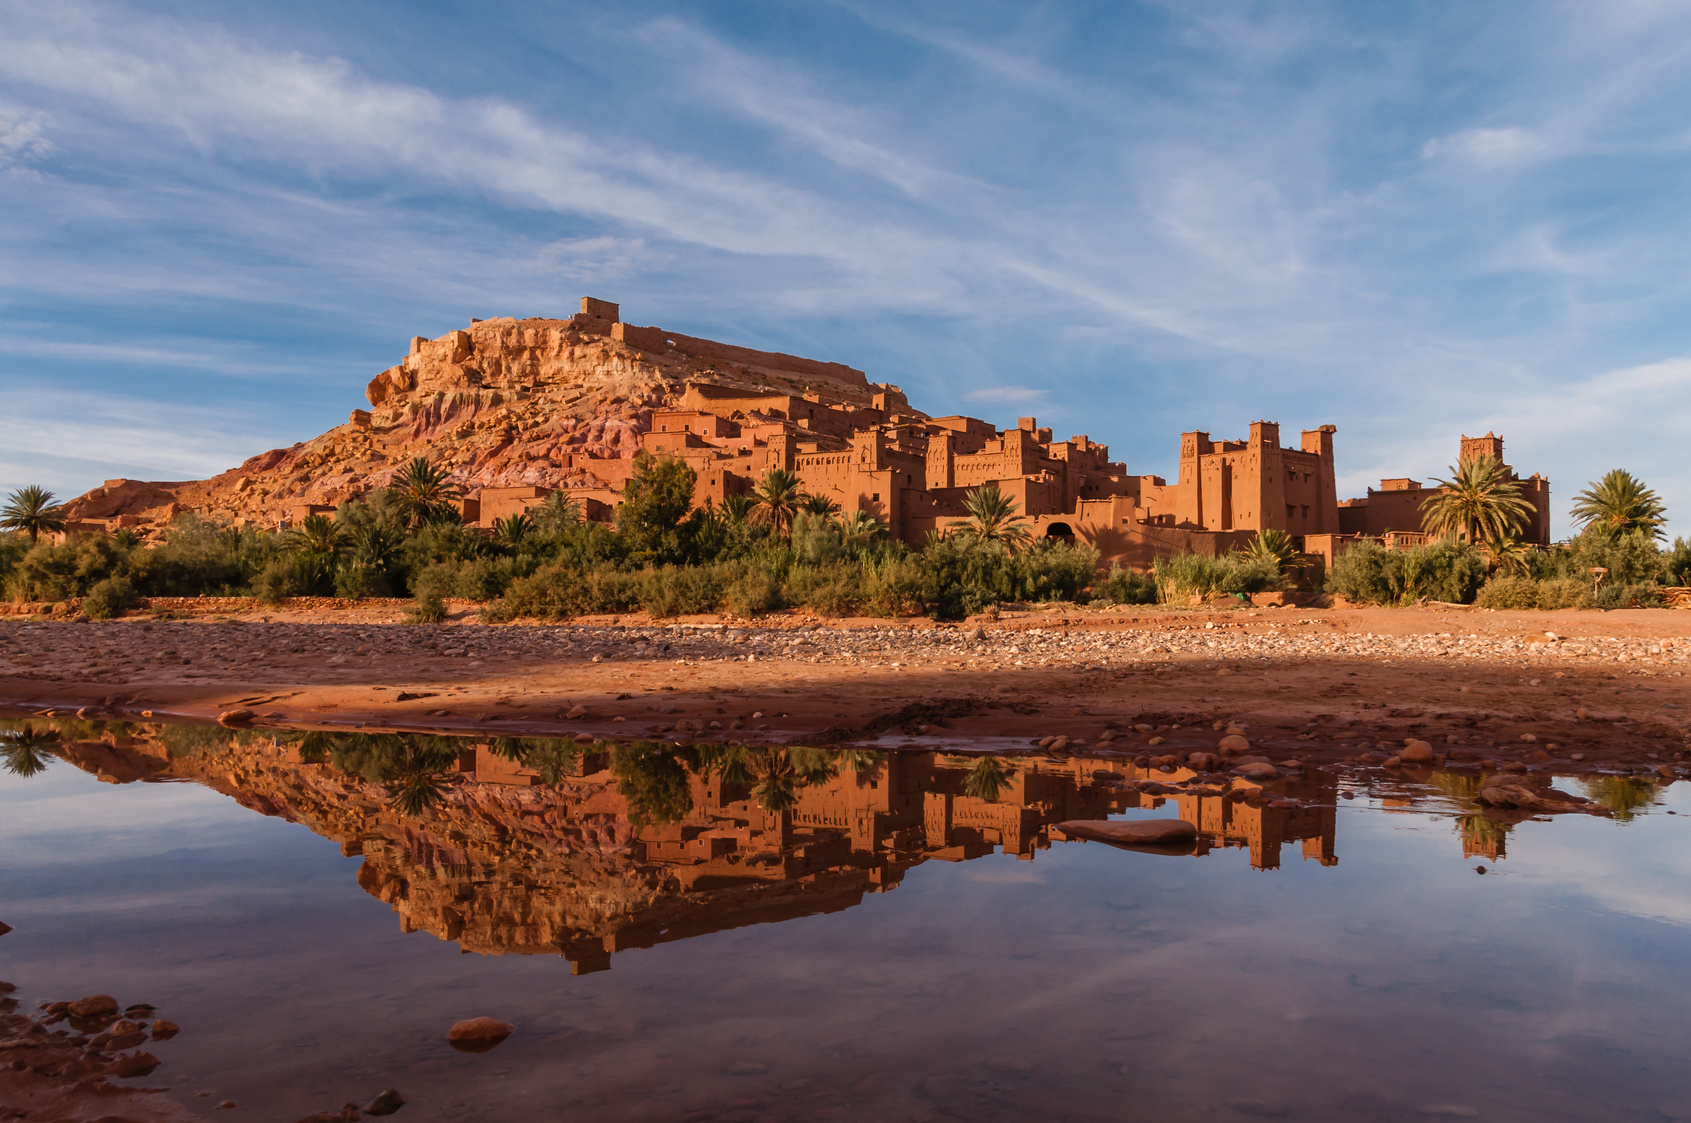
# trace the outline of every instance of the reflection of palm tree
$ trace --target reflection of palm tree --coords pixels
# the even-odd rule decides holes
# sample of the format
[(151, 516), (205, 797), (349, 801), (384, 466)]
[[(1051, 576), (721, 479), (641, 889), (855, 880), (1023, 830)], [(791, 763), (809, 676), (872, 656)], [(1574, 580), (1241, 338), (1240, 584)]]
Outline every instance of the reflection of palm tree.
[(751, 796), (765, 810), (772, 813), (788, 812), (796, 803), (796, 779), (792, 759), (786, 749), (766, 749), (750, 752), (747, 764), (756, 781)]
[(50, 747), (58, 743), (61, 737), (57, 731), (26, 724), (20, 729), (7, 734), (0, 742), (0, 759), (4, 760), (7, 771), (13, 775), (28, 778), (45, 771), (52, 753)]
[(839, 768), (858, 776), (878, 770), (885, 759), (885, 753), (862, 749), (851, 748), (839, 751)]
[(813, 747), (801, 746), (790, 750), (790, 756), (799, 786), (820, 786), (839, 776), (838, 753)]
[(1615, 819), (1622, 822), (1633, 820), (1635, 809), (1650, 806), (1657, 802), (1660, 792), (1657, 783), (1644, 779), (1614, 776), (1600, 776), (1580, 780), (1580, 784), (1589, 798), (1613, 811)]
[(418, 738), (406, 737), (400, 750), (395, 757), (383, 762), (383, 770), (386, 774), (384, 785), (389, 795), (389, 806), (402, 814), (415, 817), (440, 803), (444, 798), (458, 755), (458, 746), (443, 738)]
[(964, 778), (964, 791), (966, 795), (992, 802), (997, 800), (1003, 788), (1007, 785), (1015, 770), (998, 757), (989, 755), (977, 758)]

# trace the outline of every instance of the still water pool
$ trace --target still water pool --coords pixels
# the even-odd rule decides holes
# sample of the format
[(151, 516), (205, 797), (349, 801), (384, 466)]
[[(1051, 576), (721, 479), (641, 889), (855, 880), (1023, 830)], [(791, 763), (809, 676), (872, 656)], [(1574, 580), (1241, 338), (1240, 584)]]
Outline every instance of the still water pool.
[[(132, 728), (66, 730), (35, 775), (0, 774), (0, 922), (0, 978), (16, 983), (22, 1006), (98, 993), (154, 1005), (183, 1032), (150, 1047), (165, 1063), (143, 1082), (210, 1118), (290, 1121), (395, 1087), (409, 1100), (398, 1118), (417, 1120), (1146, 1120), (1691, 1119), (1691, 852), (1684, 785), (1562, 781), (1620, 808), (1620, 816), (1482, 817), (1466, 799), (1472, 778), (1319, 771), (1275, 783), (1256, 801), (1140, 792), (1132, 765), (1103, 758), (1018, 758), (985, 765), (967, 755), (655, 750), (393, 738), (277, 738)], [(1205, 834), (1197, 854), (1174, 856), (1057, 840), (1050, 827), (1066, 818), (1190, 817)], [(475, 1015), (514, 1023), (516, 1034), (483, 1055), (453, 1051), (446, 1029)]]

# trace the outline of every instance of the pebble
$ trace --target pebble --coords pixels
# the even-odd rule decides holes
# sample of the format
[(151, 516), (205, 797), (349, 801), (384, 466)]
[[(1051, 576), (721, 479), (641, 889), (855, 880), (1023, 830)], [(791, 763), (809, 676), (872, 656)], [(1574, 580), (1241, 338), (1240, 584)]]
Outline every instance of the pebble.
[(1251, 745), (1247, 738), (1237, 733), (1233, 733), (1221, 738), (1218, 744), (1219, 751), (1227, 755), (1235, 755), (1249, 752)]
[(398, 1111), (407, 1101), (401, 1093), (395, 1089), (390, 1088), (383, 1091), (362, 1108), (364, 1114), (372, 1116), (382, 1116), (391, 1115)]
[(1432, 762), (1435, 757), (1435, 752), (1431, 744), (1423, 740), (1412, 739), (1407, 742), (1406, 747), (1397, 755), (1402, 762), (1419, 764)]
[(113, 997), (105, 995), (93, 995), (70, 1003), (66, 1010), (71, 1016), (83, 1019), (116, 1016), (121, 1008)]

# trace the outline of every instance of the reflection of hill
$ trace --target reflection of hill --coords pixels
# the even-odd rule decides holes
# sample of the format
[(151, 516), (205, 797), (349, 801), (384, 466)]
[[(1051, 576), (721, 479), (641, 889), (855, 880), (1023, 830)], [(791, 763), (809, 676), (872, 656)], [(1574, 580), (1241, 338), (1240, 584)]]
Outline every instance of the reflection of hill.
[(124, 746), (87, 742), (72, 763), (98, 760), (103, 777), (123, 774), (108, 757), (136, 759), (131, 774), (198, 780), (260, 813), (297, 821), (363, 859), (358, 884), (396, 910), (406, 931), (425, 930), (479, 953), (564, 954), (578, 973), (606, 968), (614, 952), (752, 924), (842, 910), (896, 886), (909, 868), (928, 860), (966, 861), (997, 853), (1027, 861), (1051, 843), (1047, 827), (1063, 820), (1097, 818), (1170, 799), (1203, 833), (1198, 853), (1226, 847), (1248, 848), (1254, 868), (1277, 868), (1283, 844), (1302, 840), (1303, 855), (1333, 863), (1335, 780), (1327, 774), (1275, 783), (1276, 793), (1175, 790), (1191, 773), (1146, 773), (1117, 758), (1014, 758), (982, 795), (980, 757), (898, 752), (825, 773), (793, 790), (785, 810), (767, 810), (750, 778), (686, 769), (692, 805), (677, 821), (634, 828), (620, 780), (600, 752), (581, 758), (588, 774), (544, 785), (536, 772), (498, 755), (487, 745), (467, 742), (457, 754), (458, 782), (446, 783), (441, 801), (415, 818), (393, 811), (388, 790), (328, 764), (302, 763), (296, 747), (245, 733), (191, 756), (173, 756), (152, 738), (122, 738)]

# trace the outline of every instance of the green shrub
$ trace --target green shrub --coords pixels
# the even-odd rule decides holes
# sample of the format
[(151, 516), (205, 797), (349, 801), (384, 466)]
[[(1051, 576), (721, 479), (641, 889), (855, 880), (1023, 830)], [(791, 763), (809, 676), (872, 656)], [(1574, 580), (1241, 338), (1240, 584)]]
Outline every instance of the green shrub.
[(373, 597), (390, 597), (395, 593), (385, 573), (370, 566), (354, 564), (340, 570), (335, 577), (334, 595), (341, 598), (354, 599)]
[(1270, 557), (1233, 554), (1217, 557), (1193, 553), (1159, 557), (1153, 564), (1153, 577), (1163, 599), (1170, 603), (1179, 603), (1194, 595), (1205, 597), (1215, 594), (1249, 594), (1277, 587), (1283, 582), (1279, 565)]
[(1640, 608), (1660, 607), (1661, 603), (1658, 586), (1652, 583), (1633, 583), (1635, 584), (1613, 585), (1606, 584), (1600, 588), (1595, 599), (1597, 607), (1609, 609)]
[(448, 617), (448, 607), (438, 591), (426, 589), (419, 592), (415, 597), (412, 610), (405, 619), (405, 623), (441, 623)]
[(717, 612), (722, 602), (722, 589), (714, 570), (704, 567), (665, 567), (644, 571), (640, 585), (640, 606), (656, 618)]
[(112, 577), (129, 575), (132, 557), (103, 534), (74, 535), (62, 544), (42, 542), (30, 549), (16, 564), (12, 578), (13, 593), (21, 600), (55, 601), (84, 596), (98, 583)]
[(253, 594), (264, 603), (276, 606), (289, 597), (314, 595), (313, 583), (320, 575), (315, 567), (306, 560), (298, 557), (280, 557), (271, 561), (257, 574), (252, 583)]
[(1049, 538), (1039, 540), (1034, 546), (1011, 559), (1010, 567), (1014, 599), (1018, 601), (1075, 601), (1097, 575), (1099, 551), (1090, 545), (1066, 543)]
[(82, 611), (92, 619), (103, 620), (118, 617), (135, 603), (137, 596), (134, 586), (127, 577), (112, 577), (96, 583), (84, 598), (82, 604)]
[(1491, 609), (1533, 609), (1538, 607), (1539, 597), (1539, 583), (1528, 576), (1499, 576), (1491, 577), (1478, 591), (1474, 603), (1480, 607)]
[(1593, 607), (1592, 581), (1569, 577), (1539, 581), (1537, 588), (1538, 599), (1536, 607), (1549, 610)]
[(1327, 590), (1359, 603), (1408, 604), (1422, 597), (1452, 603), (1469, 603), (1473, 598), (1485, 574), (1485, 563), (1479, 552), (1471, 546), (1449, 540), (1436, 541), (1406, 550), (1387, 550), (1376, 541), (1364, 539), (1350, 546), (1336, 559), (1327, 580)]
[(750, 618), (762, 616), (783, 606), (781, 580), (768, 570), (754, 566), (745, 566), (726, 583), (724, 596), (728, 610), (738, 616)]
[(1094, 585), (1092, 595), (1093, 603), (1129, 605), (1140, 604), (1155, 604), (1158, 599), (1156, 579), (1150, 574), (1142, 574), (1122, 569), (1113, 563), (1107, 578)]
[(822, 615), (839, 616), (855, 613), (862, 601), (863, 593), (860, 573), (856, 564), (836, 562), (825, 566), (796, 565), (789, 571), (782, 596), (789, 604), (808, 608)]

